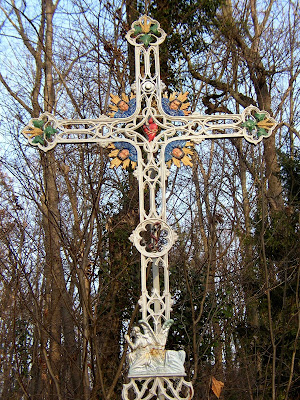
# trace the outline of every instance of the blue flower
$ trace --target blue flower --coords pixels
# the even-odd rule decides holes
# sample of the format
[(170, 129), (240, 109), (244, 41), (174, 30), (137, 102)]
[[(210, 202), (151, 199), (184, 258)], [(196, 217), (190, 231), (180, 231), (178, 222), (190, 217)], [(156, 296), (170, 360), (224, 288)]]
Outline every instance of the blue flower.
[(131, 144), (127, 142), (115, 142), (114, 145), (116, 149), (121, 150), (125, 149), (129, 150), (129, 155), (128, 157), (131, 161), (136, 162), (137, 162), (137, 151), (135, 147)]
[(177, 148), (181, 149), (186, 146), (187, 141), (179, 140), (177, 141), (172, 142), (168, 144), (167, 145), (165, 151), (165, 162), (167, 162), (172, 159), (173, 155), (172, 153), (175, 148)]

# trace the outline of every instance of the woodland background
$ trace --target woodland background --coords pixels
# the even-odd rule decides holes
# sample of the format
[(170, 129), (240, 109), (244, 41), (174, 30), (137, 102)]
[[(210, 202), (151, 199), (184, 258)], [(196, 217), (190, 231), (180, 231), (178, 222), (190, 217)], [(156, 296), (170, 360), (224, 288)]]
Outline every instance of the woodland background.
[[(0, 168), (0, 399), (96, 399), (109, 400), (120, 399), (122, 384), (126, 379), (126, 344), (123, 336), (140, 319), (137, 304), (140, 289), (139, 256), (127, 238), (138, 222), (136, 181), (130, 172), (109, 169), (108, 153), (95, 144), (58, 146), (47, 154), (30, 147), (19, 131), (44, 110), (65, 118), (93, 118), (108, 111), (109, 93), (129, 92), (133, 77), (133, 54), (124, 37), (131, 24), (146, 8), (134, 0), (114, 1), (56, 0), (4, 1), (0, 2), (1, 159)], [(186, 371), (194, 386), (195, 400), (216, 399), (210, 388), (212, 375), (225, 383), (221, 398), (229, 400), (295, 400), (300, 398), (299, 334), (300, 330), (299, 297), (299, 249), (300, 165), (299, 141), (300, 63), (300, 20), (298, 0), (225, 0), (177, 1), (161, 0), (148, 2), (148, 14), (159, 21), (169, 36), (161, 51), (162, 78), (169, 90), (188, 91), (193, 110), (210, 114), (241, 111), (251, 104), (270, 112), (279, 123), (274, 135), (256, 147), (240, 139), (206, 142), (198, 146), (193, 168), (172, 169), (168, 188), (169, 220), (179, 234), (179, 240), (172, 250), (170, 269), (171, 288), (175, 301), (172, 317), (176, 320), (169, 337), (168, 347), (187, 351)]]

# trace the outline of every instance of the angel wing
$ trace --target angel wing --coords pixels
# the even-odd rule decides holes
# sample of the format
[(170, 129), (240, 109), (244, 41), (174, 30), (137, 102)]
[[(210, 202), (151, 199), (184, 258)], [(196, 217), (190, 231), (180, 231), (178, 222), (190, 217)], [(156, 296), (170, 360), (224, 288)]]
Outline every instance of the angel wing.
[(156, 336), (153, 330), (147, 321), (143, 320), (139, 320), (139, 324), (143, 327), (144, 331), (145, 334), (150, 336), (153, 340), (155, 344), (159, 344)]

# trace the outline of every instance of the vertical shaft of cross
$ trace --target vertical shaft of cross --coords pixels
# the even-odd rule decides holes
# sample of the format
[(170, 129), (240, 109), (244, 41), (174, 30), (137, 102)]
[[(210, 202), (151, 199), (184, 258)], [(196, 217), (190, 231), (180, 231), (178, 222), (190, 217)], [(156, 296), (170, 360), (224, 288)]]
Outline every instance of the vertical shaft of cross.
[[(161, 330), (162, 320), (170, 317), (170, 312), (169, 307), (170, 303), (169, 299), (164, 307), (162, 306), (163, 296), (167, 299), (168, 297), (167, 291), (169, 287), (168, 276), (166, 272), (167, 264), (167, 257), (157, 258), (154, 251), (152, 257), (145, 257), (141, 254), (141, 285), (142, 291), (140, 301), (142, 316), (143, 319), (153, 323), (153, 327), (155, 334)], [(157, 43), (154, 52), (152, 46), (147, 48), (143, 45), (135, 46), (135, 72), (136, 76), (135, 85), (137, 100), (137, 104), (145, 103), (145, 107), (143, 111), (146, 118), (151, 117), (153, 99), (157, 101), (161, 96), (160, 68), (159, 57), (159, 48)], [(143, 178), (139, 183), (140, 197), (140, 221), (142, 222), (148, 218), (157, 220), (162, 218), (165, 222), (165, 212), (164, 216), (160, 215), (157, 209), (156, 199), (157, 191), (165, 186), (160, 183), (161, 177), (160, 172), (153, 151), (149, 151), (147, 156), (146, 167), (141, 171)], [(150, 222), (148, 229), (150, 230), (150, 241), (153, 251), (159, 246), (158, 230), (161, 227)], [(163, 279), (164, 286), (163, 293), (161, 293), (160, 268), (164, 269)], [(145, 210), (145, 192), (148, 192), (149, 202), (149, 209)], [(148, 288), (147, 279), (151, 281), (150, 274), (152, 275), (152, 288)], [(165, 211), (165, 206), (164, 204), (160, 204), (161, 208)], [(151, 150), (153, 143), (149, 143), (149, 150)], [(149, 296), (153, 297), (149, 302)], [(152, 313), (151, 318), (148, 312)], [(146, 31), (146, 27), (141, 27)], [(144, 23), (147, 23), (146, 18)], [(147, 271), (151, 268), (152, 271)]]
[[(159, 267), (155, 261), (152, 262), (152, 267), (153, 285), (153, 289), (159, 293), (160, 293), (160, 284), (159, 271)], [(155, 314), (159, 315), (161, 307), (160, 308), (160, 303), (156, 298), (154, 301), (154, 310)], [(156, 326), (156, 330), (159, 331), (161, 327), (161, 320), (159, 320)]]
[[(156, 259), (155, 261), (152, 261), (152, 272), (153, 290), (160, 294), (160, 281), (159, 266)], [(150, 191), (150, 209), (153, 209), (156, 205), (155, 206), (156, 195), (156, 191), (157, 191), (156, 187), (152, 187)], [(160, 303), (158, 299), (154, 299), (154, 311), (156, 315), (160, 314), (161, 307)], [(151, 227), (151, 234), (152, 234), (154, 238), (152, 238), (153, 245), (156, 245), (155, 240), (155, 227), (153, 224)], [(160, 331), (161, 327), (161, 319), (159, 319), (157, 325), (155, 325), (155, 332)], [(155, 169), (151, 169), (153, 170), (150, 170), (150, 179), (154, 179), (156, 175)]]

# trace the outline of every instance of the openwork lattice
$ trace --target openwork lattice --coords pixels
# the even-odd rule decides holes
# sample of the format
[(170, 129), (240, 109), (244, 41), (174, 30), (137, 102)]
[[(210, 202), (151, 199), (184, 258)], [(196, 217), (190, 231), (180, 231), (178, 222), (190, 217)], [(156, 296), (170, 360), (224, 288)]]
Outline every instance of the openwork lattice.
[(171, 400), (175, 399), (182, 400), (188, 400), (192, 399), (193, 395), (193, 388), (191, 383), (187, 382), (182, 378), (155, 377), (153, 378), (131, 380), (128, 384), (124, 384), (123, 394), (124, 398), (133, 398), (137, 400), (149, 400), (164, 399)]

